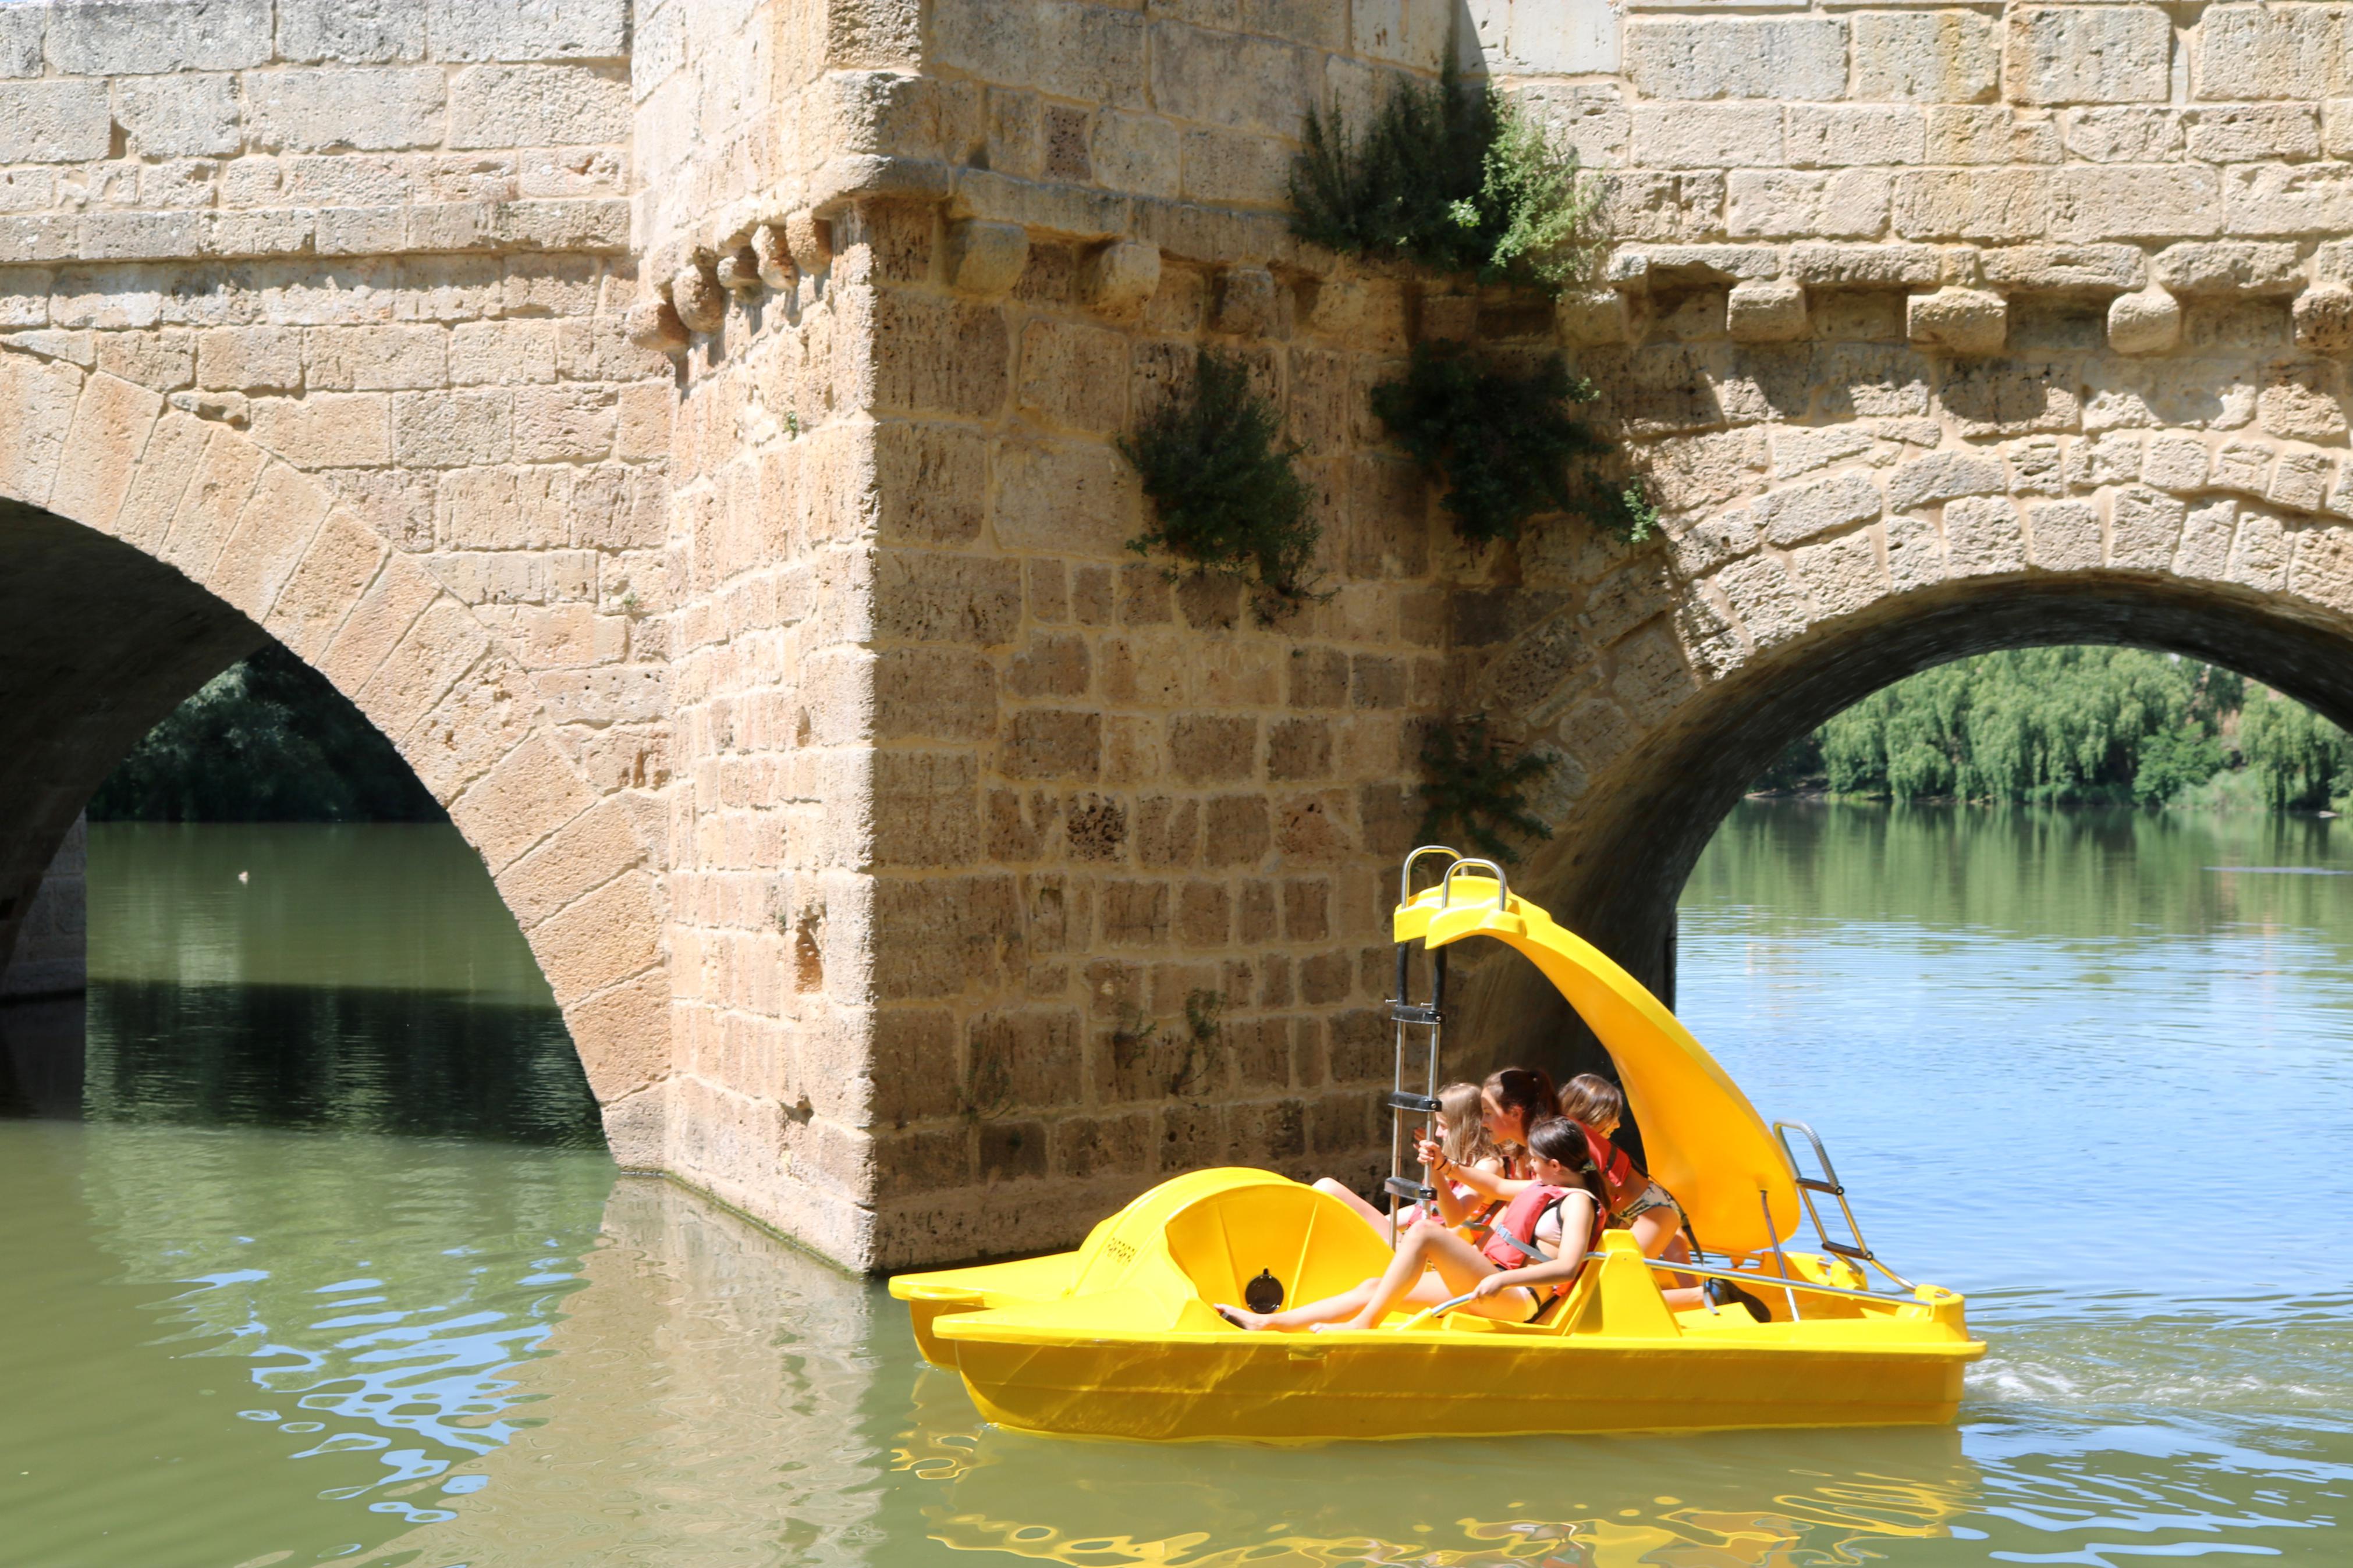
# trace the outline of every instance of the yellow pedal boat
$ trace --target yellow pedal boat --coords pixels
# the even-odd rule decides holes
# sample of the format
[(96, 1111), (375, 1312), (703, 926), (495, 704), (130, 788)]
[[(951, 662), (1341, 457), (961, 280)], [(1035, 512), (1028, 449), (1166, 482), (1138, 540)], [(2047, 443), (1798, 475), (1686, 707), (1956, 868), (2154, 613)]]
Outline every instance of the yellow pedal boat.
[[(1768, 1128), (1719, 1066), (1663, 1005), (1613, 962), (1509, 889), (1499, 867), (1457, 858), (1440, 885), (1401, 900), (1393, 922), (1399, 948), (1399, 1079), (1409, 1026), (1430, 1026), (1430, 1079), (1434, 1088), (1438, 997), (1420, 1008), (1404, 1001), (1405, 952), (1485, 935), (1520, 951), (1556, 984), (1612, 1056), (1655, 1176), (1675, 1193), (1708, 1252), (1684, 1271), (1731, 1279), (1771, 1312), (1765, 1322), (1737, 1306), (1671, 1310), (1660, 1290), (1663, 1266), (1644, 1258), (1627, 1232), (1609, 1230), (1567, 1296), (1531, 1324), (1452, 1311), (1418, 1319), (1402, 1310), (1375, 1330), (1301, 1334), (1244, 1332), (1217, 1315), (1266, 1273), (1293, 1304), (1333, 1295), (1382, 1271), (1390, 1253), (1383, 1236), (1341, 1202), (1269, 1171), (1226, 1167), (1181, 1174), (1141, 1194), (1067, 1254), (893, 1278), (925, 1360), (957, 1372), (985, 1418), (1008, 1427), (1048, 1434), (1268, 1441), (1666, 1429), (1947, 1423), (1956, 1415), (1965, 1363), (1982, 1355), (1957, 1292), (1903, 1280), (1868, 1250), (1819, 1142), (1800, 1127), (1821, 1173), (1801, 1174), (1780, 1127)], [(1825, 1232), (1816, 1195), (1835, 1200), (1852, 1239)], [(1811, 1221), (1823, 1251), (1789, 1247), (1801, 1215)], [(1424, 1112), (1430, 1101), (1398, 1088), (1389, 1100), (1401, 1116)], [(1871, 1268), (1894, 1288), (1873, 1289)]]

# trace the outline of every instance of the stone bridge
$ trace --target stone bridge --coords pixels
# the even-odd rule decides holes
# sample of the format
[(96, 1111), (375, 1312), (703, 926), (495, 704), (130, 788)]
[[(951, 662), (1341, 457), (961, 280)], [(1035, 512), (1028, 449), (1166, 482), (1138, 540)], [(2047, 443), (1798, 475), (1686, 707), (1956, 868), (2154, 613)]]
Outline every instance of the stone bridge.
[[(623, 1163), (669, 1172), (860, 1268), (1055, 1245), (1162, 1173), (1217, 1160), (1360, 1173), (1378, 1157), (1386, 898), (1416, 824), (1420, 726), (1479, 710), (1557, 761), (1519, 887), (1667, 988), (1676, 891), (1715, 823), (1785, 742), (1877, 686), (1956, 655), (2032, 642), (2122, 640), (2224, 662), (2353, 721), (2353, 510), (2343, 366), (2353, 339), (2353, 19), (2341, 5), (1500, 0), (61, 0), (0, 6), (0, 943), (42, 947), (34, 895), (93, 787), (148, 724), (266, 636), (311, 662), (373, 716), (475, 845), (554, 984)], [(1538, 111), (1602, 181), (1613, 249), (1595, 287), (1557, 303), (1335, 260), (1287, 236), (1283, 181), (1307, 105), (1367, 106), (1400, 72), (1431, 73), (1449, 45)], [(1419, 336), (1567, 349), (1665, 507), (1665, 540), (1628, 550), (1555, 518), (1513, 546), (1463, 548), (1367, 404)], [(1286, 412), (1323, 518), (1325, 600), (1269, 626), (1219, 582), (1174, 584), (1125, 551), (1143, 503), (1111, 441), (1206, 342), (1246, 354)], [(1568, 1028), (1508, 970), (1478, 972), (1461, 1064), (1574, 1054)]]

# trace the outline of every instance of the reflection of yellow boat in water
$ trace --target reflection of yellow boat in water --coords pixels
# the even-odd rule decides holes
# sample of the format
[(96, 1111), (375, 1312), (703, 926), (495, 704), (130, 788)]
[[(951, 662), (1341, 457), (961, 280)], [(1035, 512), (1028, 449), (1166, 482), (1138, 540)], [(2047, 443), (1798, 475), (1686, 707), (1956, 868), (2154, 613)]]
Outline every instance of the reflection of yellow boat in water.
[[(1708, 1253), (1683, 1271), (1736, 1280), (1770, 1316), (1761, 1322), (1737, 1305), (1672, 1310), (1660, 1291), (1661, 1268), (1613, 1229), (1566, 1295), (1530, 1324), (1455, 1311), (1315, 1336), (1243, 1332), (1214, 1310), (1272, 1282), (1293, 1303), (1329, 1297), (1382, 1271), (1389, 1254), (1378, 1235), (1340, 1202), (1271, 1173), (1243, 1169), (1198, 1171), (1161, 1184), (1101, 1224), (1072, 1254), (895, 1278), (926, 1359), (958, 1371), (985, 1416), (1029, 1431), (1158, 1438), (1295, 1439), (1669, 1428), (1937, 1423), (1954, 1417), (1966, 1363), (1978, 1356), (1957, 1293), (1902, 1280), (1864, 1247), (1826, 1160), (1820, 1176), (1800, 1176), (1783, 1141), (1672, 1014), (1617, 964), (1507, 889), (1500, 868), (1458, 859), (1439, 885), (1399, 903), (1398, 1084), (1389, 1100), (1400, 1118), (1425, 1115), (1435, 1100), (1403, 1089), (1408, 1030), (1427, 1027), (1430, 1087), (1434, 1092), (1445, 947), (1473, 934), (1500, 940), (1537, 963), (1613, 1057), (1656, 1176), (1676, 1194)], [(1435, 954), (1431, 1003), (1406, 1001), (1407, 956), (1417, 942)], [(1831, 1238), (1815, 1209), (1815, 1194), (1835, 1197), (1852, 1239)], [(1813, 1219), (1822, 1252), (1787, 1248), (1802, 1212)], [(1867, 1264), (1898, 1288), (1873, 1290)], [(1422, 1190), (1398, 1174), (1393, 1194)]]

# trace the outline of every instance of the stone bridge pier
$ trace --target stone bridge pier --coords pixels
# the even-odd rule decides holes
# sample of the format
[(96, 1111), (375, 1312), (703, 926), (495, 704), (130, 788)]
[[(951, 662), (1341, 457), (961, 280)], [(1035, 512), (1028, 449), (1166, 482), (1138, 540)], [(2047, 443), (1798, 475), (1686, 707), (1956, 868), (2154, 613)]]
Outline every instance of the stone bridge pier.
[[(0, 11), (0, 943), (98, 781), (152, 719), (265, 636), (320, 668), (391, 737), (478, 850), (551, 978), (623, 1163), (668, 1172), (860, 1268), (1056, 1246), (1166, 1173), (1220, 1160), (1362, 1176), (1380, 1159), (1387, 898), (1419, 817), (1420, 735), (1473, 711), (1553, 761), (1517, 886), (1664, 987), (1676, 892), (1744, 784), (1789, 739), (1873, 689), (1944, 658), (2031, 642), (2126, 641), (2218, 660), (2353, 720), (2353, 523), (2344, 362), (2353, 349), (2353, 19), (2337, 4), (1717, 4), (1713, 0), (1271, 0), (1238, 6), (1076, 0), (50, 1)], [(1580, 152), (1610, 239), (1592, 284), (1556, 301), (1330, 257), (1289, 237), (1284, 182), (1306, 108), (1337, 101), (1352, 118), (1452, 49)], [(1422, 338), (1569, 355), (1663, 508), (1663, 537), (1635, 549), (1541, 518), (1514, 545), (1464, 547), (1369, 405)], [(1128, 551), (1145, 505), (1114, 443), (1208, 346), (1245, 357), (1282, 411), (1315, 497), (1327, 598), (1265, 625), (1230, 583), (1171, 579)], [(1456, 1066), (1577, 1059), (1575, 1030), (1507, 968), (1474, 968)]]

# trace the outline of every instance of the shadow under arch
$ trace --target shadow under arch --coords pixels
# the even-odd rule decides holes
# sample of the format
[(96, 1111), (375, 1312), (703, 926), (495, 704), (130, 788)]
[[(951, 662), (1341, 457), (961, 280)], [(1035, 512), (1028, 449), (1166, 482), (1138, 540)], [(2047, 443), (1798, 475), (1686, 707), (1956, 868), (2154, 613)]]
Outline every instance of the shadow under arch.
[[(1512, 883), (1605, 951), (1672, 1005), (1675, 906), (1694, 866), (1724, 818), (1786, 745), (1873, 692), (1934, 666), (1985, 652), (2036, 646), (2094, 644), (2142, 647), (2230, 668), (2285, 693), (2339, 724), (2353, 728), (2353, 619), (2299, 598), (2221, 582), (2115, 570), (1960, 579), (1893, 595), (1764, 650), (1697, 691), (1602, 773), (1578, 804), (1570, 826), (1530, 857)], [(1460, 1068), (1469, 1077), (1512, 1060), (1574, 1072), (1598, 1064), (1599, 1049), (1557, 994), (1525, 964), (1476, 963), (1463, 990), (1466, 1044)]]
[(647, 837), (625, 799), (594, 788), (564, 747), (529, 673), (499, 637), (414, 557), (394, 547), (317, 480), (236, 429), (170, 409), (155, 392), (105, 374), (3, 349), (0, 355), (0, 623), (11, 635), (0, 656), (0, 960), (4, 963), (43, 869), (98, 784), (144, 732), (213, 675), (272, 637), (329, 679), (385, 733), (480, 857), (549, 983), (603, 1116), (608, 1146), (621, 1164), (655, 1169), (666, 1164), (670, 1021), (659, 879)]

